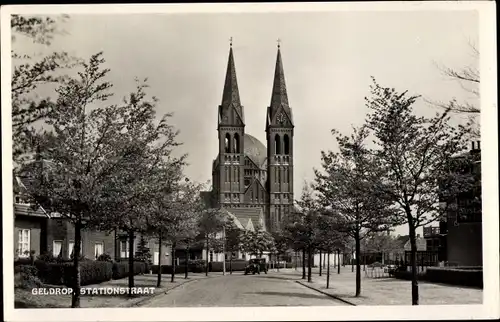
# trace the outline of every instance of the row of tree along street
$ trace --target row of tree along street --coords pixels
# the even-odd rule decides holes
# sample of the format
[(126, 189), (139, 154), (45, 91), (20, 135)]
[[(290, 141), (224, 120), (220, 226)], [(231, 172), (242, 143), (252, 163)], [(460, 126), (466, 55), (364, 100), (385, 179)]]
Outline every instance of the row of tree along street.
[(348, 136), (333, 130), (338, 146), (338, 152), (322, 151), (322, 169), (316, 169), (314, 182), (306, 187), (298, 204), (301, 210), (286, 228), (291, 232), (297, 244), (310, 258), (315, 249), (329, 253), (346, 246), (345, 242), (352, 238), (355, 244), (356, 272), (356, 296), (361, 295), (361, 279), (360, 266), (362, 240), (381, 232), (387, 232), (396, 226), (404, 225), (408, 228), (411, 248), (412, 304), (418, 306), (417, 255), (417, 228), (427, 225), (446, 216), (448, 204), (441, 201), (454, 200), (460, 192), (467, 191), (474, 185), (474, 176), (468, 171), (458, 171), (462, 169), (469, 169), (474, 160), (467, 154), (469, 137), (474, 130), (471, 124), (452, 126), (449, 107), (432, 117), (417, 116), (414, 107), (419, 97), (381, 86), (373, 79), (370, 97), (365, 98), (368, 113), (364, 124), (356, 128)]

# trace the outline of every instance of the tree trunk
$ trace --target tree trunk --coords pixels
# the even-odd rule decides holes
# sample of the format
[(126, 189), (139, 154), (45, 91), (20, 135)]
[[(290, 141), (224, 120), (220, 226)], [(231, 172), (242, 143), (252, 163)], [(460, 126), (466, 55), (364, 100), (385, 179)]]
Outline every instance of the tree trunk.
[(185, 279), (189, 278), (188, 277), (189, 263), (189, 245), (186, 245), (186, 249), (185, 254), (186, 257), (185, 262)]
[(206, 249), (206, 276), (208, 276), (209, 268), (209, 246), (208, 233), (206, 236), (206, 241), (207, 239), (206, 244), (207, 248)]
[(130, 230), (128, 234), (129, 240), (129, 250), (128, 261), (129, 271), (128, 282), (130, 293), (129, 291), (129, 296), (133, 296), (132, 295), (131, 291), (134, 286), (134, 252), (133, 254), (134, 246), (134, 231)]
[(229, 265), (230, 275), (232, 275), (232, 265), (233, 255), (231, 251)]
[(384, 253), (382, 250), (382, 259), (381, 263), (383, 266), (385, 262), (384, 258), (385, 259)]
[(312, 282), (312, 263), (313, 259), (312, 252), (312, 248), (310, 245), (308, 248), (308, 282)]
[(353, 273), (354, 271), (354, 261), (353, 256), (354, 258), (353, 254), (355, 253), (351, 252), (351, 269)]
[(358, 229), (355, 233), (355, 239), (356, 259), (356, 290), (355, 295), (356, 297), (360, 296), (361, 292), (361, 272), (360, 253), (361, 253), (360, 246), (361, 248), (360, 241), (360, 233)]
[(176, 242), (172, 243), (171, 257), (172, 263), (171, 281), (171, 283), (174, 283), (175, 279), (176, 265), (176, 257), (175, 259), (176, 253)]
[(162, 274), (161, 267), (161, 261), (162, 255), (161, 257), (162, 251), (162, 235), (160, 232), (159, 237), (159, 254), (158, 265), (157, 282), (157, 286), (158, 288), (161, 287), (161, 272)]
[(339, 275), (340, 273), (340, 249), (337, 253), (337, 260), (338, 258), (337, 263), (338, 261), (337, 266), (337, 271)]
[(305, 247), (302, 251), (302, 279), (306, 279), (306, 250)]
[(327, 277), (326, 286), (327, 290), (329, 288), (330, 278), (330, 252), (327, 252)]
[(73, 252), (74, 254), (73, 258), (74, 272), (74, 280), (72, 297), (72, 301), (71, 308), (80, 308), (80, 290), (81, 286), (80, 273), (80, 265), (79, 265), (81, 245), (81, 225), (78, 221), (75, 224), (75, 235), (74, 248)]
[(322, 258), (322, 253), (323, 252), (319, 251), (319, 276), (322, 276), (322, 263), (323, 265)]
[[(412, 291), (412, 305), (419, 305), (419, 294), (418, 285), (417, 266), (417, 262), (416, 257), (417, 253), (416, 234), (415, 229), (411, 220), (409, 222), (410, 227), (409, 231), (411, 248), (411, 267), (412, 271), (411, 273), (412, 281), (411, 279)], [(409, 217), (412, 215), (410, 214), (407, 216)], [(408, 210), (407, 213), (408, 215)]]
[(298, 253), (299, 252), (295, 251), (295, 270), (299, 269), (298, 268)]
[(280, 265), (280, 257), (278, 252), (277, 255), (277, 263), (278, 261), (277, 266), (277, 270), (279, 273)]

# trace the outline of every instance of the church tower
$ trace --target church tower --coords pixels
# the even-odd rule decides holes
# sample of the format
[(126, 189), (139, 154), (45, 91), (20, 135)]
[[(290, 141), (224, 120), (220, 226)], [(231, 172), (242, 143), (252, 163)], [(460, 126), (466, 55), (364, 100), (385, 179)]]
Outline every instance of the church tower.
[(221, 105), (218, 108), (218, 129), (219, 151), (218, 160), (215, 161), (216, 166), (213, 171), (213, 181), (218, 205), (225, 207), (237, 207), (243, 200), (244, 188), (243, 179), (244, 173), (243, 169), (244, 165), (244, 134), (245, 128), (243, 106), (241, 105), (237, 81), (232, 45), (231, 42)]
[(266, 125), (268, 174), (267, 189), (269, 196), (267, 224), (271, 231), (277, 230), (284, 219), (292, 210), (293, 204), (293, 142), (294, 126), (293, 122), (292, 111), (289, 105), (285, 81), (283, 66), (280, 49), (280, 45), (278, 44), (277, 54), (272, 92), (270, 105), (267, 110)]

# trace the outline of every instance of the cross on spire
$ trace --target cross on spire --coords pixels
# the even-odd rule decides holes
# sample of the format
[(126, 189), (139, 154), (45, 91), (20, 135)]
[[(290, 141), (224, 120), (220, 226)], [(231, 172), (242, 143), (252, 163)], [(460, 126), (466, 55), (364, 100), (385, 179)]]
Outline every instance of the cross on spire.
[(229, 42), (230, 40), (230, 47), (232, 47), (233, 41), (233, 37), (230, 37)]
[(277, 40), (277, 47), (280, 48), (281, 40), (279, 37)]

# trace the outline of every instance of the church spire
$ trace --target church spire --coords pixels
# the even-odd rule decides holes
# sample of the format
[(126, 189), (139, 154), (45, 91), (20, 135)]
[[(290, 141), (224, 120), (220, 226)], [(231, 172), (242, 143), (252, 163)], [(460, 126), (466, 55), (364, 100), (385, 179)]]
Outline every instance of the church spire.
[(276, 108), (282, 106), (288, 107), (288, 99), (283, 68), (282, 60), (281, 56), (280, 47), (280, 40), (278, 40), (278, 45), (277, 56), (275, 70), (273, 87), (272, 91), (271, 104), (270, 103), (271, 108)]
[(235, 66), (233, 54), (232, 43), (232, 36), (230, 42), (230, 48), (227, 69), (224, 87), (223, 92), (222, 103), (221, 105), (225, 107), (231, 105), (233, 102), (237, 107), (241, 105), (236, 75), (236, 71)]

